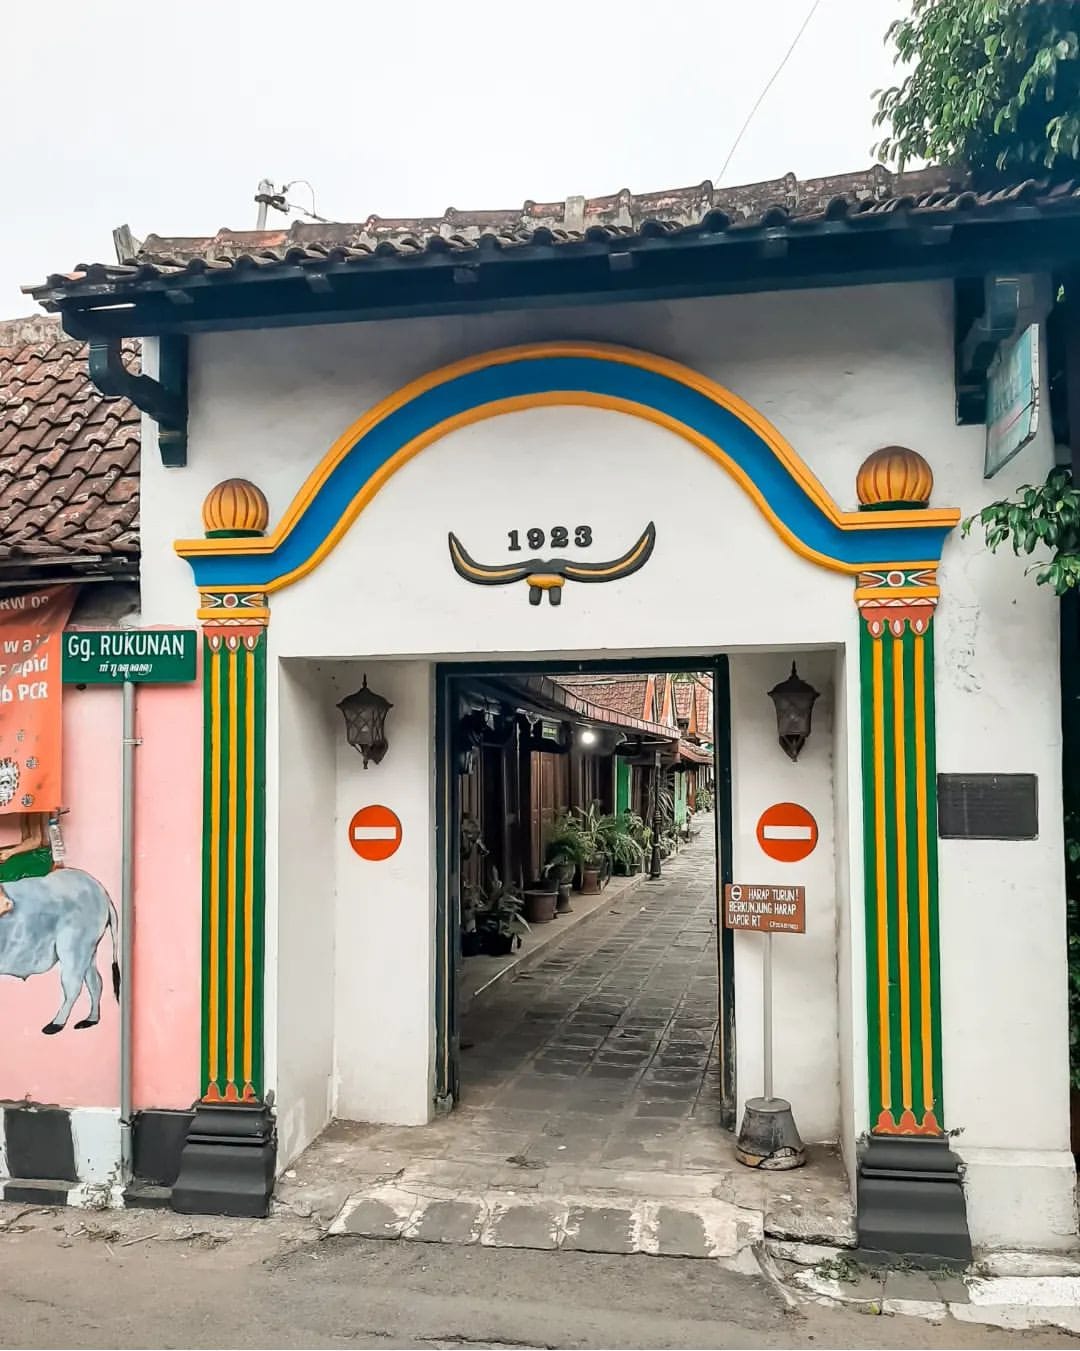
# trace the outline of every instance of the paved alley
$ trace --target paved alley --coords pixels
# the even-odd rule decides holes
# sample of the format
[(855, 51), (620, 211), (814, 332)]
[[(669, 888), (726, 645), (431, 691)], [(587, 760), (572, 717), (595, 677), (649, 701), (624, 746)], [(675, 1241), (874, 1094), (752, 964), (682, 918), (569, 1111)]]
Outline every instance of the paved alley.
[(416, 1128), (335, 1121), (278, 1182), (278, 1206), (323, 1220), (333, 1233), (508, 1247), (647, 1253), (722, 1259), (742, 1270), (753, 1264), (752, 1249), (764, 1236), (845, 1244), (853, 1240), (850, 1195), (841, 1163), (830, 1148), (811, 1149), (811, 1166), (793, 1173), (762, 1173), (735, 1162), (732, 1136), (720, 1124), (715, 887), (712, 831), (705, 827), (692, 844), (666, 863), (663, 878), (623, 893), (548, 947), (531, 968), (497, 982), (472, 1001), (462, 1022), (462, 1100), (451, 1114)]
[(573, 931), (547, 957), (515, 979), (500, 982), (471, 1003), (461, 1028), (461, 1106), (482, 1109), (505, 1124), (508, 1153), (522, 1152), (526, 1160), (677, 1169), (715, 1166), (726, 1160), (727, 1143), (720, 1130), (717, 934), (712, 819), (689, 847), (666, 863), (663, 879), (645, 883)]

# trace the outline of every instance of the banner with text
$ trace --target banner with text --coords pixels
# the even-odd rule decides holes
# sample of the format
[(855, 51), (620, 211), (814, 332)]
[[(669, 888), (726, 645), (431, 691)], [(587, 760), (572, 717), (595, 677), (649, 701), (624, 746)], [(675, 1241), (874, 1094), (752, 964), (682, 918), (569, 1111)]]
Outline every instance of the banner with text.
[(73, 586), (55, 586), (0, 599), (0, 813), (49, 812), (61, 805), (61, 636), (77, 593)]

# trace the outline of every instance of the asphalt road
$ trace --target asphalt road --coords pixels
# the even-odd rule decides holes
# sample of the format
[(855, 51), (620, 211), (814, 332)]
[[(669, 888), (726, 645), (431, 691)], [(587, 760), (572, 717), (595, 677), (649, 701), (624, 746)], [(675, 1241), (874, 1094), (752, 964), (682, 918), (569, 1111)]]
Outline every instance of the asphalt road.
[(792, 1310), (768, 1281), (724, 1271), (714, 1262), (639, 1256), (624, 1257), (347, 1239), (320, 1239), (312, 1225), (291, 1218), (261, 1224), (214, 1222), (211, 1230), (170, 1215), (57, 1211), (20, 1215), (13, 1207), (0, 1205), (0, 1347), (590, 1347), (768, 1348), (1067, 1347), (1080, 1342), (1054, 1331), (1003, 1332), (951, 1321), (936, 1327), (921, 1320), (807, 1306)]

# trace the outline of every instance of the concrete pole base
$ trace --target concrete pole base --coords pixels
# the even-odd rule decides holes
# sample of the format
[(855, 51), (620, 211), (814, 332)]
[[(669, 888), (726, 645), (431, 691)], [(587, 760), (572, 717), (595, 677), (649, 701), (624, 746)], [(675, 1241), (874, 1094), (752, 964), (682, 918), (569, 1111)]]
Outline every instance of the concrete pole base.
[(795, 1124), (790, 1103), (785, 1099), (760, 1097), (746, 1100), (744, 1116), (735, 1147), (736, 1158), (746, 1166), (772, 1171), (788, 1170), (803, 1166), (806, 1162), (806, 1150)]

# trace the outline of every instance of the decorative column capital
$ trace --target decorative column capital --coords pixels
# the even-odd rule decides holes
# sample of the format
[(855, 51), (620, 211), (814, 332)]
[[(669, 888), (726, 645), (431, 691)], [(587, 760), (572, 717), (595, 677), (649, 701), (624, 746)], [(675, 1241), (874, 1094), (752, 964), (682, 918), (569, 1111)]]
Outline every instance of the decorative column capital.
[(222, 588), (200, 592), (200, 605), (196, 616), (202, 623), (205, 635), (212, 650), (216, 650), (224, 644), (233, 651), (242, 643), (251, 648), (269, 624), (270, 613), (266, 591)]
[(935, 567), (913, 568), (898, 566), (894, 568), (860, 572), (856, 581), (855, 602), (872, 638), (881, 638), (887, 630), (895, 637), (902, 637), (906, 629), (917, 635), (924, 635), (929, 629), (940, 594)]

